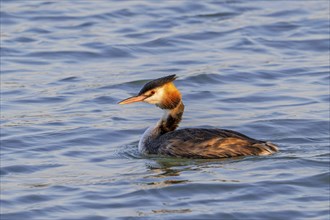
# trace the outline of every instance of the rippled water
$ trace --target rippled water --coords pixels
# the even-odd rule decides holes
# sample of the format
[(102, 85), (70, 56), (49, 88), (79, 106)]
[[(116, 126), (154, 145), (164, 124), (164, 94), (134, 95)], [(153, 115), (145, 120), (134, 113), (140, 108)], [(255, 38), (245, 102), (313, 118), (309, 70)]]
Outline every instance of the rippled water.
[[(329, 1), (168, 1), (162, 4), (156, 1), (23, 1), (1, 0), (1, 220), (35, 219), (46, 220), (100, 220), (116, 218), (175, 219), (329, 219), (329, 24)], [(139, 155), (137, 148), (139, 138), (146, 128), (156, 122), (162, 113), (153, 106), (142, 104), (118, 106), (117, 101), (136, 93), (147, 80), (175, 73), (179, 76), (176, 84), (182, 92), (186, 110), (181, 127), (219, 127), (237, 130), (255, 138), (270, 140), (280, 146), (280, 153), (267, 157), (252, 157), (215, 160), (202, 160), (163, 158), (144, 158)]]

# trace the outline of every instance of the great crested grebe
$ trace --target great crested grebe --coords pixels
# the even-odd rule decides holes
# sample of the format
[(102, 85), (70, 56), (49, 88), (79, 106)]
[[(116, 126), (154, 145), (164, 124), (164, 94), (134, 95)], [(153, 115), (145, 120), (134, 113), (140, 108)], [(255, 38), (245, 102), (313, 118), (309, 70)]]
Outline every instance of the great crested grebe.
[(145, 155), (154, 154), (165, 155), (177, 157), (200, 158), (221, 158), (252, 155), (269, 155), (278, 151), (277, 146), (270, 142), (262, 141), (251, 138), (235, 131), (220, 129), (187, 128), (175, 130), (178, 126), (181, 120), (183, 114), (184, 108), (179, 90), (175, 86), (173, 82), (176, 78), (176, 74), (156, 79), (145, 84), (137, 95), (123, 100), (117, 104), (127, 104), (137, 102), (144, 102), (155, 105), (164, 110), (164, 115), (155, 126), (147, 129), (140, 140), (138, 146), (140, 153)]

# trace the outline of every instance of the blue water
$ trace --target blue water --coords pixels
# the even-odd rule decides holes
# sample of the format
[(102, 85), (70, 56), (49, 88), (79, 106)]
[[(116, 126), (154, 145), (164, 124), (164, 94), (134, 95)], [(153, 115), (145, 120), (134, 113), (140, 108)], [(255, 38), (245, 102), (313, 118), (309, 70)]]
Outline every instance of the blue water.
[[(39, 0), (23, 1), (1, 0), (1, 220), (75, 220), (140, 219), (329, 219), (329, 155), (329, 46), (329, 1), (167, 1), (163, 4), (156, 1), (50, 1)], [(139, 138), (146, 128), (156, 122), (163, 112), (153, 106), (142, 104), (119, 106), (116, 102), (137, 93), (147, 80), (171, 74), (178, 74), (177, 86), (182, 93), (186, 109), (181, 127), (217, 127), (233, 129), (255, 138), (269, 140), (280, 146), (280, 152), (272, 156), (235, 158), (218, 160), (204, 160), (146, 157), (139, 156), (137, 148)]]

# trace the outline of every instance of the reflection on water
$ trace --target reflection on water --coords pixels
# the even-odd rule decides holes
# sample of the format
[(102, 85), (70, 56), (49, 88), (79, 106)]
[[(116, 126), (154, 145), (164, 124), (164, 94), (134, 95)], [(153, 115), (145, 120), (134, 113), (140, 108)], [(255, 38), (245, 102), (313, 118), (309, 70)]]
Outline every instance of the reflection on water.
[[(283, 8), (283, 1), (227, 2), (168, 1), (163, 5), (148, 1), (83, 1), (73, 3), (68, 1), (16, 1), (2, 0), (1, 8), (1, 219), (11, 220), (24, 219), (102, 220), (117, 218), (183, 219), (284, 219), (329, 219), (329, 82), (329, 1), (286, 1)], [(146, 128), (156, 122), (162, 113), (152, 106), (140, 104), (122, 107), (116, 104), (119, 100), (137, 93), (146, 81), (169, 74), (178, 74), (176, 84), (182, 93), (186, 107), (181, 127), (219, 127), (235, 130), (256, 138), (270, 140), (280, 146), (280, 153), (267, 157), (248, 157), (213, 160), (198, 160), (158, 157), (144, 157), (139, 154), (137, 148), (139, 138)]]

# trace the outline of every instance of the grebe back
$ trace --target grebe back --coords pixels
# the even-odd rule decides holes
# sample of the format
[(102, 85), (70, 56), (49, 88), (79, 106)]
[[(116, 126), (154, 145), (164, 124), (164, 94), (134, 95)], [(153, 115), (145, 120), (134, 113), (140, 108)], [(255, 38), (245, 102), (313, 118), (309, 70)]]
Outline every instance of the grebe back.
[(145, 155), (154, 154), (173, 156), (176, 157), (201, 158), (219, 158), (254, 155), (269, 155), (278, 151), (278, 147), (274, 143), (254, 139), (235, 131), (223, 129), (184, 128), (176, 130), (182, 118), (184, 107), (179, 90), (175, 86), (173, 82), (176, 78), (175, 74), (165, 77), (159, 78), (149, 82), (143, 86), (138, 95), (123, 100), (118, 104), (128, 104), (136, 102), (144, 102), (155, 105), (164, 110), (164, 114), (156, 125), (147, 129), (140, 140), (139, 145), (139, 152)]

